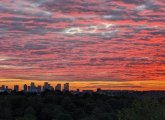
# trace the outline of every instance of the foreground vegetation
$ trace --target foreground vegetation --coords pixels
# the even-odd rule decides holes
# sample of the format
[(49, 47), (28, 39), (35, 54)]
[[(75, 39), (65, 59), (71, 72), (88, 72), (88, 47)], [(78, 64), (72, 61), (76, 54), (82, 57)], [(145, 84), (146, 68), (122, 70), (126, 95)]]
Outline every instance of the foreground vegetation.
[(73, 95), (69, 93), (63, 93), (57, 92), (53, 93), (47, 92), (41, 95), (29, 94), (24, 95), (23, 93), (19, 94), (9, 95), (0, 95), (0, 120), (165, 120), (165, 98), (163, 97), (136, 97), (126, 96), (110, 97), (108, 96), (95, 94), (91, 95)]

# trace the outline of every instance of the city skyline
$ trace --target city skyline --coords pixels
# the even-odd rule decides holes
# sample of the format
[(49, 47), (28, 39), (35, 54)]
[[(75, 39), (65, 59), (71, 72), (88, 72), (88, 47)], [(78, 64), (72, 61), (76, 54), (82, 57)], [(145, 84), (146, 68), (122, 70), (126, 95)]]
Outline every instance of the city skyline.
[[(0, 87), (1, 86), (5, 85), (6, 86), (10, 89), (14, 89), (15, 84), (16, 86), (18, 85), (20, 90), (23, 90), (24, 89), (24, 85), (27, 85), (27, 89), (29, 84), (30, 86), (32, 82), (33, 83), (34, 83), (36, 87), (39, 86), (41, 86), (43, 90), (43, 87), (45, 83), (49, 83), (49, 85), (50, 85), (55, 89), (59, 89), (59, 84), (62, 92), (65, 83), (69, 83), (70, 85), (70, 86), (69, 90), (73, 91), (77, 91), (75, 90), (80, 89), (81, 91), (86, 90), (91, 90), (95, 91), (99, 88), (101, 88), (103, 90), (123, 90), (144, 91), (160, 90), (164, 91), (164, 89), (163, 84), (161, 88), (160, 86), (159, 89), (155, 89), (155, 85), (152, 86), (151, 84), (150, 89), (146, 87), (146, 89), (140, 89), (143, 87), (139, 87), (139, 89), (135, 88), (136, 89), (132, 88), (128, 89), (127, 87), (127, 89), (124, 87), (120, 86), (120, 88), (116, 87), (116, 86), (121, 84), (117, 82), (118, 83), (104, 83), (108, 86), (107, 87), (99, 85), (96, 85), (95, 84), (99, 84), (97, 83), (92, 82), (88, 84), (83, 82), (82, 83), (81, 81), (81, 86), (79, 86), (80, 83), (74, 82), (69, 82), (65, 81), (61, 82), (60, 81), (56, 82), (52, 81), (28, 81), (28, 82), (26, 81), (22, 82), (22, 80), (18, 82), (13, 81), (9, 84), (7, 84), (8, 82), (7, 83), (3, 81), (3, 82), (0, 83)], [(148, 82), (147, 80), (147, 82), (143, 82), (144, 85), (149, 83)], [(87, 86), (92, 84), (93, 84), (94, 84), (94, 85), (95, 86)], [(138, 84), (142, 84), (140, 81)]]
[(44, 82), (44, 84), (42, 85), (36, 85), (35, 82), (31, 82), (29, 85), (25, 84), (23, 85), (21, 89), (20, 90), (20, 86), (18, 85), (14, 85), (13, 88), (8, 87), (10, 86), (5, 85), (5, 84), (0, 86), (0, 92), (9, 91), (7, 90), (12, 90), (16, 92), (20, 91), (27, 92), (36, 92), (38, 93), (49, 90), (50, 91), (61, 91), (65, 92), (70, 91), (70, 88), (69, 83), (64, 83), (62, 87), (62, 84), (59, 83), (54, 86), (53, 86), (48, 82)]
[(36, 93), (40, 94), (47, 91), (54, 92), (61, 92), (66, 93), (64, 92), (69, 92), (73, 94), (91, 94), (95, 93), (107, 95), (113, 96), (116, 95), (126, 95), (127, 93), (132, 94), (136, 94), (136, 92), (141, 93), (145, 92), (154, 94), (155, 92), (156, 94), (165, 92), (163, 89), (163, 91), (157, 90), (152, 90), (148, 91), (150, 90), (145, 91), (129, 90), (118, 90), (120, 89), (115, 90), (111, 89), (112, 90), (106, 89), (98, 88), (94, 90), (95, 89), (81, 89), (81, 91), (78, 87), (76, 90), (72, 90), (71, 91), (70, 86), (71, 88), (70, 83), (65, 83), (63, 84), (59, 83), (55, 84), (55, 86), (52, 85), (48, 82), (44, 82), (43, 85), (36, 85), (35, 82), (31, 82), (29, 85), (25, 84), (24, 84), (20, 90), (20, 85), (14, 85), (13, 88), (8, 87), (10, 86), (2, 85), (0, 87), (0, 93), (8, 92), (7, 93), (9, 94), (15, 92), (13, 93), (17, 92), (32, 93)]
[(137, 90), (141, 91), (146, 90), (165, 90), (165, 39), (165, 29), (164, 18), (165, 6), (163, 0), (96, 0), (13, 0), (1, 0), (0, 3), (0, 85), (6, 84), (7, 86), (11, 87), (15, 85), (23, 86), (23, 84), (29, 84), (32, 80), (38, 85), (42, 85), (46, 80), (52, 84), (70, 82), (72, 85), (71, 89), (91, 89), (93, 90), (98, 88), (120, 90)]

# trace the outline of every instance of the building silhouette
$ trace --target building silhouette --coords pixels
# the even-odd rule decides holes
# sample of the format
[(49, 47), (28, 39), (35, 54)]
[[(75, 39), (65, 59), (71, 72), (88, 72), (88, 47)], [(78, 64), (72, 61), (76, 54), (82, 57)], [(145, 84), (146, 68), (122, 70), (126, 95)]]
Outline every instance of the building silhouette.
[(69, 83), (65, 83), (64, 86), (63, 92), (64, 90), (64, 92), (69, 91)]
[(2, 85), (0, 88), (0, 92), (5, 92), (6, 91), (5, 86), (6, 85)]
[(91, 94), (95, 91), (91, 90), (83, 90), (83, 93), (86, 94)]
[(24, 88), (24, 92), (27, 92), (28, 91), (28, 87), (25, 83)]
[(43, 91), (50, 90), (50, 86), (48, 82), (44, 82)]
[(2, 85), (1, 87), (4, 91), (5, 89), (5, 85)]
[(32, 81), (30, 86), (28, 86), (28, 92), (37, 92), (37, 89), (34, 82), (33, 83)]
[(17, 92), (19, 91), (19, 86), (18, 85), (14, 85), (14, 91)]
[(37, 92), (39, 93), (42, 92), (42, 86), (39, 85), (37, 88)]
[[(44, 82), (44, 85), (42, 86), (40, 85), (36, 86), (34, 82), (31, 82), (29, 86), (26, 84), (23, 85), (23, 89), (22, 91), (26, 93), (26, 92), (35, 93), (40, 93), (44, 91), (62, 91), (62, 85), (61, 84), (57, 84), (55, 87), (55, 88), (48, 83), (49, 82)], [(0, 87), (0, 92), (12, 92), (14, 90), (16, 92), (20, 91), (19, 90), (19, 85), (14, 85), (14, 89), (9, 89), (8, 86), (3, 85), (1, 86)], [(65, 83), (63, 86), (64, 86), (63, 88), (63, 92), (70, 91), (70, 88), (69, 83)], [(76, 92), (76, 93), (80, 93), (79, 88)]]
[(57, 84), (55, 88), (55, 91), (61, 91), (61, 84)]

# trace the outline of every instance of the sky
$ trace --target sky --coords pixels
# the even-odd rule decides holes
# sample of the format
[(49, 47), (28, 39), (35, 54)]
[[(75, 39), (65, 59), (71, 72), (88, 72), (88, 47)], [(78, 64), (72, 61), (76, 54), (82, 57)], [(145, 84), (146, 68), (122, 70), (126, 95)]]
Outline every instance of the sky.
[(34, 81), (38, 84), (42, 84), (42, 82), (47, 81), (58, 83), (70, 82), (73, 89), (79, 88), (82, 89), (95, 89), (99, 87), (104, 89), (151, 90), (165, 90), (165, 8), (165, 0), (1, 0), (0, 3), (0, 85), (5, 84), (9, 85), (29, 83), (30, 81)]

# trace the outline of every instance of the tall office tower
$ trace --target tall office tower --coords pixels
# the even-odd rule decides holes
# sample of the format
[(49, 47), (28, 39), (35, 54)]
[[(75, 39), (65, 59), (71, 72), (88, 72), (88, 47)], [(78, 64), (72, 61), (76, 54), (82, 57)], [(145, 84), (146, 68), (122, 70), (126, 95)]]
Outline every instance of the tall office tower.
[(37, 87), (36, 87), (34, 82), (31, 82), (30, 90), (31, 88), (30, 92), (37, 92)]
[(37, 92), (40, 93), (41, 93), (42, 89), (43, 88), (39, 85), (37, 88)]
[(61, 91), (61, 84), (57, 84), (55, 88), (55, 91)]
[(64, 91), (69, 91), (69, 83), (65, 83), (64, 86), (64, 90), (62, 91), (66, 92)]
[(31, 92), (31, 86), (28, 86), (28, 92)]
[(48, 82), (44, 82), (43, 90), (46, 91), (47, 90), (51, 90), (51, 86), (50, 85)]
[(34, 92), (35, 87), (35, 83), (33, 82), (31, 82), (31, 92)]
[(27, 92), (28, 91), (28, 87), (25, 83), (24, 88), (24, 92)]
[(14, 91), (17, 92), (19, 91), (19, 86), (18, 85), (14, 85)]
[(35, 88), (35, 83), (33, 82), (31, 82), (31, 87), (34, 88)]

